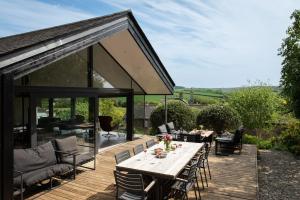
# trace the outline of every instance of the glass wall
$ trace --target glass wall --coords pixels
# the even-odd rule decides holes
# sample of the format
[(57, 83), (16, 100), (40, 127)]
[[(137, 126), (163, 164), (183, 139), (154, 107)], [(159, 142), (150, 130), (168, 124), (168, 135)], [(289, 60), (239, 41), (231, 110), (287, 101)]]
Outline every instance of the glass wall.
[(28, 75), (27, 85), (34, 86), (38, 86), (73, 87), (87, 87), (87, 76), (88, 78), (87, 69), (87, 50), (85, 49), (78, 52), (68, 56), (60, 60), (50, 64), (43, 68), (33, 72)]
[[(107, 116), (111, 117), (111, 121), (108, 121), (104, 120), (100, 121), (100, 126), (101, 130), (100, 135), (100, 146), (101, 148), (118, 143), (126, 141), (127, 128), (126, 115), (126, 103), (127, 105), (126, 97), (114, 97), (112, 98), (99, 98), (99, 116)], [(108, 130), (112, 130), (108, 132)]]
[(94, 58), (93, 62), (94, 64), (93, 68), (94, 68), (93, 74), (94, 80), (94, 87), (107, 88), (131, 88), (131, 79), (128, 75), (112, 57), (106, 51), (103, 47), (98, 44), (97, 44), (93, 46), (93, 54)]
[(144, 134), (145, 132), (145, 102), (144, 95), (135, 95), (134, 98), (134, 133), (137, 134)]
[(85, 98), (44, 98), (38, 99), (38, 103), (36, 109), (37, 141), (38, 145), (52, 140), (58, 138), (65, 138), (71, 136), (76, 136), (78, 144), (88, 145), (92, 148), (82, 149), (85, 151), (93, 151), (94, 135), (94, 126), (93, 119), (89, 117), (94, 115), (90, 113), (89, 108), (89, 98)]
[(14, 100), (14, 125), (13, 129), (14, 145), (15, 148), (25, 148), (30, 146), (29, 139), (28, 140), (29, 130), (29, 122), (28, 118), (29, 104), (29, 99), (26, 97), (16, 97)]

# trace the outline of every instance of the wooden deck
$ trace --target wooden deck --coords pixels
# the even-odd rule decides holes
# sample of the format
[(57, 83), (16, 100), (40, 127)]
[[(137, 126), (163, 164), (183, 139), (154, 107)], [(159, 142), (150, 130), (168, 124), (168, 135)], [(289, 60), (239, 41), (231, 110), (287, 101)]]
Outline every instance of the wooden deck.
[[(212, 180), (209, 180), (209, 187), (202, 191), (201, 194), (203, 200), (216, 200), (220, 199), (241, 200), (246, 199), (248, 200), (257, 199), (257, 178), (256, 155), (256, 147), (251, 145), (245, 145), (241, 155), (221, 156), (216, 156), (212, 153), (209, 158), (212, 175)], [(113, 170), (115, 169), (114, 153), (127, 149), (133, 150), (132, 149), (136, 144), (145, 143), (145, 141), (149, 139), (149, 136), (143, 136), (143, 138), (130, 142), (124, 143), (100, 153), (97, 156), (97, 170), (85, 170), (76, 177), (77, 180), (63, 181), (61, 185), (52, 190), (44, 191), (27, 198), (28, 199), (53, 200), (82, 200), (80, 199), (92, 200), (101, 199), (106, 200), (115, 199)], [(193, 199), (193, 193), (191, 192), (189, 196)]]

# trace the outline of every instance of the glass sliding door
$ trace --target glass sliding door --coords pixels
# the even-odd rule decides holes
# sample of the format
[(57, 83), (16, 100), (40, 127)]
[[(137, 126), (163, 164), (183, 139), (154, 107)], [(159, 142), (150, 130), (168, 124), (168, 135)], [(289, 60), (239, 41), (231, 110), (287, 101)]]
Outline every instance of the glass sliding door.
[(29, 131), (29, 98), (27, 97), (15, 97), (14, 102), (14, 126), (13, 128), (14, 148), (25, 148), (30, 146), (30, 141), (28, 138), (30, 132)]
[[(102, 148), (122, 142), (126, 141), (127, 129), (126, 113), (127, 114), (126, 108), (127, 100), (126, 102), (126, 97), (112, 97), (110, 98), (99, 98), (99, 121), (101, 130), (100, 133), (100, 148)], [(110, 122), (102, 119), (101, 121), (101, 118), (105, 118), (106, 117), (112, 118)], [(111, 128), (111, 131), (107, 131), (110, 130), (104, 126), (108, 126), (108, 128)]]
[(37, 102), (36, 111), (36, 118), (37, 144), (39, 145), (53, 140), (57, 138), (64, 138), (72, 136), (76, 136), (78, 144), (87, 145), (93, 147), (95, 136), (94, 118), (89, 116), (94, 116), (93, 110), (89, 110), (89, 106), (90, 102), (88, 97), (74, 97), (70, 98), (38, 98)]

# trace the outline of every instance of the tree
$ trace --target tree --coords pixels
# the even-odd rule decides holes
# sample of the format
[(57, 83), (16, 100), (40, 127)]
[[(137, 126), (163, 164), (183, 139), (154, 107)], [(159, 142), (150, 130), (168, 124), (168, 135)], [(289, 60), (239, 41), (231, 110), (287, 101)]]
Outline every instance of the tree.
[(197, 125), (204, 125), (204, 128), (211, 129), (219, 133), (225, 130), (230, 130), (238, 128), (241, 124), (241, 120), (239, 114), (232, 108), (227, 105), (210, 105), (203, 108), (200, 112), (197, 117)]
[[(168, 122), (174, 122), (175, 128), (177, 129), (182, 128), (189, 131), (195, 128), (195, 117), (196, 119), (195, 112), (188, 105), (180, 101), (169, 101), (167, 104), (167, 114)], [(164, 105), (159, 105), (151, 114), (150, 119), (152, 127), (152, 132), (154, 133), (157, 131), (157, 127), (163, 124), (164, 124), (165, 118), (165, 109)]]
[(288, 99), (289, 104), (294, 113), (297, 118), (300, 118), (300, 10), (295, 10), (290, 17), (292, 21), (292, 25), (287, 29), (287, 37), (283, 41), (279, 50), (279, 55), (283, 56), (281, 75), (281, 79), (280, 83), (283, 90), (282, 91), (283, 93)]
[(229, 105), (237, 111), (241, 117), (242, 122), (245, 128), (252, 129), (264, 128), (266, 126), (266, 122), (270, 121), (272, 118), (272, 116), (278, 107), (279, 102), (279, 98), (277, 94), (273, 91), (271, 87), (262, 85), (260, 86), (255, 86), (247, 87), (234, 91), (229, 97), (228, 101)]

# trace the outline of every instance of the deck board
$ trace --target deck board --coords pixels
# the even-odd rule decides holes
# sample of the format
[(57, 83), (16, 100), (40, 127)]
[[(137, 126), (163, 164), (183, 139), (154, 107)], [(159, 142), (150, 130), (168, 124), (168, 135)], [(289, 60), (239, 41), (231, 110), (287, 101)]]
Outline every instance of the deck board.
[[(215, 156), (212, 152), (209, 158), (209, 161), (212, 174), (212, 180), (209, 180), (209, 187), (204, 190), (201, 190), (202, 199), (207, 200), (228, 200), (253, 200), (257, 198), (257, 170), (256, 161), (257, 155), (256, 147), (252, 145), (244, 145), (243, 151), (241, 155), (236, 154), (228, 156)], [(115, 199), (113, 170), (115, 169), (115, 165), (114, 154), (128, 148), (133, 156), (132, 149), (135, 145), (143, 143), (151, 138), (148, 136), (143, 136), (143, 138), (121, 144), (102, 152), (97, 155), (96, 165), (97, 167), (95, 171), (85, 169), (77, 175), (76, 180), (67, 180), (61, 181), (61, 185), (51, 190), (43, 191), (26, 198), (30, 200), (36, 199), (41, 200), (97, 200), (101, 199), (106, 200)], [(194, 195), (191, 191), (189, 195), (193, 200)], [(87, 164), (92, 166), (92, 163)]]

